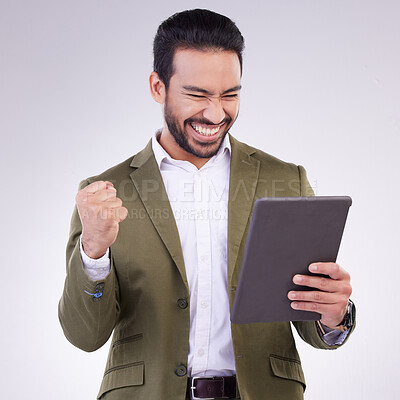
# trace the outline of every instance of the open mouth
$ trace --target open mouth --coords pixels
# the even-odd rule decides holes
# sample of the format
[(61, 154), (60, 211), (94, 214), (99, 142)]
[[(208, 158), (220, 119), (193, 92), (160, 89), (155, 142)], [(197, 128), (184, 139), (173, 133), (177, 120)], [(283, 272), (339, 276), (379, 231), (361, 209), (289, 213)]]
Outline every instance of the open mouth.
[(215, 139), (218, 136), (221, 129), (224, 124), (219, 125), (212, 128), (208, 126), (196, 123), (190, 123), (190, 125), (194, 132), (196, 137), (200, 138), (202, 140), (210, 141)]

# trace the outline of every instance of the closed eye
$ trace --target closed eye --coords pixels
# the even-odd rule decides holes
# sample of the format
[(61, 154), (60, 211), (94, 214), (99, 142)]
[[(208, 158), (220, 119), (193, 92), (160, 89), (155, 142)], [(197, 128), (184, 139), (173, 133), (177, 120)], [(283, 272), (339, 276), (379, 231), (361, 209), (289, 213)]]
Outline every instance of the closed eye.
[(225, 98), (237, 98), (238, 96), (238, 94), (230, 94), (232, 95), (228, 95), (222, 96)]
[[(203, 95), (191, 94), (186, 94), (189, 96), (193, 98), (197, 98), (202, 99), (208, 98), (207, 97)], [(238, 94), (232, 94), (230, 95), (224, 95), (223, 98), (227, 98), (231, 99), (238, 98)]]
[(195, 98), (202, 98), (200, 99), (206, 98), (206, 96), (194, 94), (188, 94), (188, 96)]

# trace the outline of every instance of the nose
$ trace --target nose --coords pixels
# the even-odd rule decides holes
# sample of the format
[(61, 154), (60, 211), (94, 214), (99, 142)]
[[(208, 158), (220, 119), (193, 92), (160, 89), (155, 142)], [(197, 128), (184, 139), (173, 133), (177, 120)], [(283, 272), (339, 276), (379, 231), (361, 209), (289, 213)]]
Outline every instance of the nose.
[(225, 119), (225, 112), (221, 103), (221, 99), (210, 99), (207, 107), (204, 109), (203, 114), (204, 118), (208, 120), (214, 124), (217, 125), (222, 121)]

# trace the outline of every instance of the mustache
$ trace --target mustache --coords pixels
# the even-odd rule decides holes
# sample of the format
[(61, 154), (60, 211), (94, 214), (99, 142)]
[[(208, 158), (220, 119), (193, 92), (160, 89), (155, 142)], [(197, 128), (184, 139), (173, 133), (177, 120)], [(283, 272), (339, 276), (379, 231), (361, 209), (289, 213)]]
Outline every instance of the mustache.
[(206, 119), (202, 118), (190, 118), (185, 120), (185, 124), (194, 123), (203, 124), (201, 125), (219, 126), (224, 124), (225, 123), (229, 124), (232, 120), (232, 118), (226, 117), (220, 122), (216, 124)]

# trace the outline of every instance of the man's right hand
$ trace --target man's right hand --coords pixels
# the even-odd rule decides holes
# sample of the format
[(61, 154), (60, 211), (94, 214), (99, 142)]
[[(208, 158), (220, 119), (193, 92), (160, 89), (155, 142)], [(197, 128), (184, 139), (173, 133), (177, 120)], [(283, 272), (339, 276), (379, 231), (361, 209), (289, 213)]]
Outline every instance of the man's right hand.
[(119, 223), (127, 217), (128, 210), (122, 206), (122, 201), (116, 195), (116, 190), (111, 182), (105, 181), (98, 181), (90, 184), (78, 192), (76, 196), (76, 202), (82, 226), (82, 243), (85, 254), (91, 258), (97, 259), (103, 256), (107, 250), (116, 240), (119, 228)]

